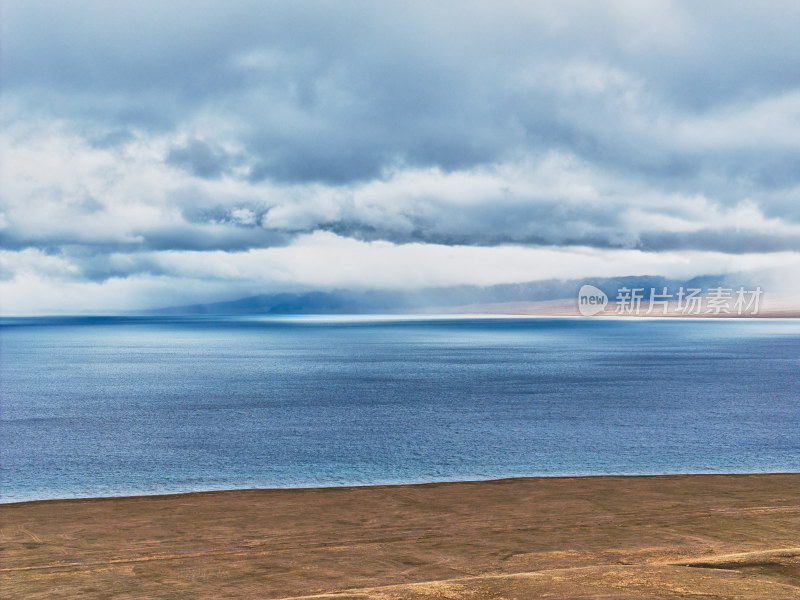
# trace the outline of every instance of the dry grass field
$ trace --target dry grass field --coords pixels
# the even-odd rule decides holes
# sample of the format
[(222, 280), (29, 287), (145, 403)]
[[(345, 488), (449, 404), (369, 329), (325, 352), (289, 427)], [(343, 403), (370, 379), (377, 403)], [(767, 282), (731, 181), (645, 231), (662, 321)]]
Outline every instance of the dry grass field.
[(0, 505), (0, 594), (6, 599), (69, 598), (289, 598), (386, 599), (663, 598), (800, 599), (800, 474), (624, 477), (530, 478), (480, 482), (295, 490), (255, 490), (125, 498), (34, 502)]

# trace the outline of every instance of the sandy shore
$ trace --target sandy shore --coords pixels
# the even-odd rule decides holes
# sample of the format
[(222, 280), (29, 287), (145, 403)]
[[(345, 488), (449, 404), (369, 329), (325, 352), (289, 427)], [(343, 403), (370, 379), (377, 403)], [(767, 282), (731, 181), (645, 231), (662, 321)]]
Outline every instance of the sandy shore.
[(0, 592), (3, 598), (281, 598), (297, 597), (411, 599), (446, 598), (757, 598), (800, 599), (800, 474), (762, 475), (551, 478), (514, 479), (488, 482), (295, 490), (254, 490), (127, 498), (32, 502), (1, 505)]

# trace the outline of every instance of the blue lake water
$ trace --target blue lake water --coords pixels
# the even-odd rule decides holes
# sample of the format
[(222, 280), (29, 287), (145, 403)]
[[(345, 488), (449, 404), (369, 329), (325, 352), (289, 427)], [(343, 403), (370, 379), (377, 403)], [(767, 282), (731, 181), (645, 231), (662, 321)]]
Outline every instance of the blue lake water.
[(787, 320), (637, 320), (546, 318), (326, 318), (322, 317), (140, 318), (6, 318), (0, 321), (0, 493), (4, 502), (28, 499), (143, 494), (235, 488), (317, 486), (476, 479), (534, 475), (800, 471), (800, 321)]

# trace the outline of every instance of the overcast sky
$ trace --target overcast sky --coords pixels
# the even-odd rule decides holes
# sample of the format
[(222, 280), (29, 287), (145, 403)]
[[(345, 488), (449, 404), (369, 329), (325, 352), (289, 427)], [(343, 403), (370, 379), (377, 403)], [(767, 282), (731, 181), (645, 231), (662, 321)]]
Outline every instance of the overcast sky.
[(312, 288), (405, 288), (650, 274), (684, 278), (705, 274), (751, 272), (768, 288), (800, 286), (800, 2), (594, 1), (514, 2), (405, 2), (69, 1), (3, 0), (0, 66), (0, 308), (4, 314), (130, 310)]

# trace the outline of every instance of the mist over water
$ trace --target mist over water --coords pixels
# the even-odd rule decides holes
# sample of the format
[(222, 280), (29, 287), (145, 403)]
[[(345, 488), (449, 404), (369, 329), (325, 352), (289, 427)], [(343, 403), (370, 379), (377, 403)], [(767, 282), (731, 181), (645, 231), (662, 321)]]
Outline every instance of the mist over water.
[(143, 494), (235, 488), (316, 486), (473, 479), (534, 475), (800, 471), (800, 322), (789, 320), (636, 320), (547, 318), (145, 317), (4, 319), (0, 324), (0, 419), (2, 426), (0, 490), (4, 502), (27, 499)]

